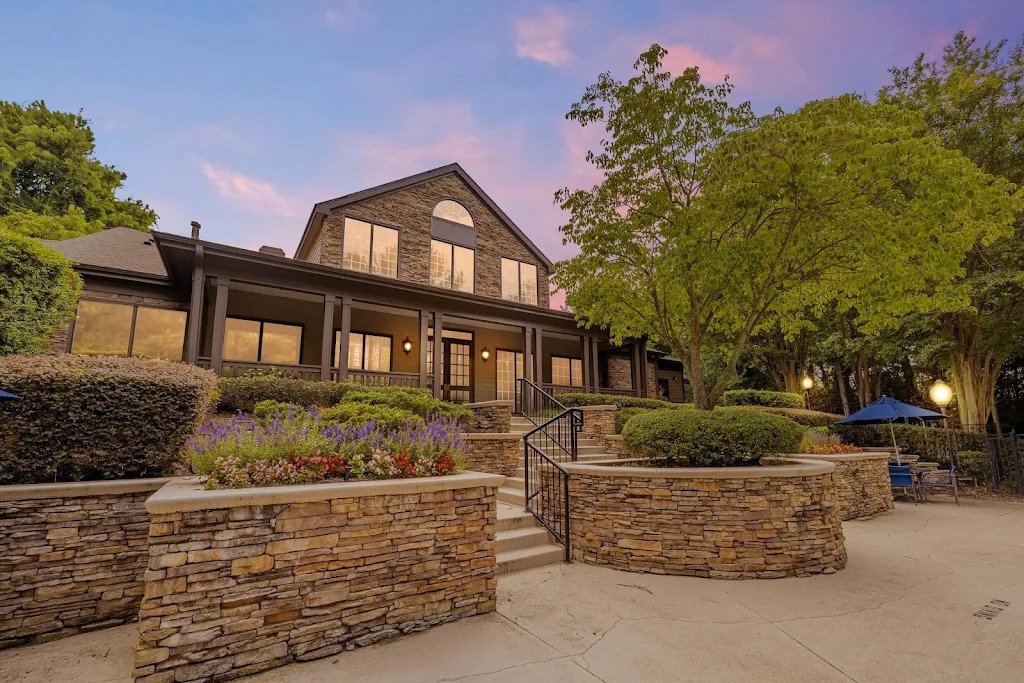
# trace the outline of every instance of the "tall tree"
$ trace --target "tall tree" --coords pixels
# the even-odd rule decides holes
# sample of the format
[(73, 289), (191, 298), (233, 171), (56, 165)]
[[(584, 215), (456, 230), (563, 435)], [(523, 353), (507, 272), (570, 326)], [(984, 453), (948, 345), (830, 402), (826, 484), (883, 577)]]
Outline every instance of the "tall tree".
[(1006, 181), (987, 176), (961, 154), (943, 149), (933, 137), (921, 135), (922, 117), (900, 106), (870, 104), (853, 95), (807, 104), (795, 113), (754, 118), (748, 103), (733, 107), (728, 101), (731, 85), (704, 86), (695, 67), (674, 78), (661, 67), (665, 49), (654, 44), (635, 64), (636, 76), (622, 83), (603, 73), (566, 116), (584, 125), (603, 124), (609, 136), (586, 158), (604, 173), (603, 182), (589, 190), (559, 190), (555, 199), (570, 216), (562, 230), (565, 240), (579, 246), (580, 255), (558, 264), (554, 279), (581, 320), (608, 328), (614, 339), (645, 335), (685, 359), (697, 408), (711, 409), (734, 376), (738, 362), (756, 331), (778, 323), (786, 333), (798, 330), (810, 309), (856, 308), (859, 328), (875, 332), (909, 311), (952, 307), (962, 296), (950, 283), (968, 247), (1008, 233), (1014, 210), (1024, 204)]
[[(1024, 40), (1009, 50), (1005, 41), (978, 46), (975, 39), (960, 31), (946, 47), (941, 58), (927, 62), (921, 53), (910, 67), (891, 69), (892, 83), (880, 91), (878, 100), (913, 107), (922, 113), (930, 133), (938, 137), (947, 148), (958, 150), (977, 164), (984, 172), (1007, 179), (1018, 186), (1024, 184)], [(931, 356), (945, 367), (954, 386), (961, 423), (972, 425), (985, 424), (994, 411), (996, 381), (1006, 359), (1024, 349), (1024, 215), (1017, 213), (1013, 234), (990, 243), (980, 239), (972, 246), (962, 264), (963, 274), (958, 281), (967, 292), (969, 307), (934, 316), (932, 324), (938, 335), (928, 344)]]
[(0, 227), (26, 236), (61, 239), (117, 226), (145, 230), (153, 225), (157, 216), (149, 206), (136, 199), (118, 199), (115, 195), (127, 176), (112, 166), (104, 165), (94, 157), (95, 140), (88, 121), (80, 114), (51, 111), (41, 100), (25, 106), (0, 100)]

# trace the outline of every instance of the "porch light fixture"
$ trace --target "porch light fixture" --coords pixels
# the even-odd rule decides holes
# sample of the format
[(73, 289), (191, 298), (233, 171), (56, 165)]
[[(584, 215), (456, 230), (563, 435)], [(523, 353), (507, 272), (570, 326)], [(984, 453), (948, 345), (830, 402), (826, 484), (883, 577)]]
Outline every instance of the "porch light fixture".
[(490, 353), (486, 346), (485, 346), (481, 352), (481, 356), (484, 362), (485, 362), (489, 359), (490, 355)]
[(809, 376), (805, 376), (802, 380), (802, 387), (806, 390), (810, 390), (813, 386), (813, 379)]
[(402, 343), (402, 348), (405, 354), (409, 354), (411, 351), (413, 346), (411, 341), (407, 336)]
[(948, 384), (941, 380), (937, 380), (930, 389), (929, 393), (931, 400), (943, 410), (952, 402), (952, 390)]

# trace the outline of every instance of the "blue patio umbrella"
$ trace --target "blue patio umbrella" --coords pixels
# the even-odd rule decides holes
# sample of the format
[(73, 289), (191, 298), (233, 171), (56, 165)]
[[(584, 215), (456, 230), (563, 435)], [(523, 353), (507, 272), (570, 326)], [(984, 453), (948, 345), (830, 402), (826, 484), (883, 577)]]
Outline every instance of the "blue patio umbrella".
[(1, 390), (0, 391), (0, 401), (7, 401), (20, 400), (20, 397), (14, 394)]
[(838, 421), (837, 424), (861, 425), (889, 423), (890, 429), (898, 464), (901, 461), (892, 423), (898, 420), (906, 422), (910, 419), (916, 419), (924, 421), (930, 421), (948, 419), (946, 415), (901, 402), (884, 396), (862, 409)]

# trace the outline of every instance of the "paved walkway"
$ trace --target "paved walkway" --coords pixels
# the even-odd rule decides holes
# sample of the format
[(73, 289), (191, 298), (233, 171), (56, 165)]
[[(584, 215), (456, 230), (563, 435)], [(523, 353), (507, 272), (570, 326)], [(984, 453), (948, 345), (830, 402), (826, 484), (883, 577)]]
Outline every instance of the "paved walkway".
[[(896, 511), (872, 520), (846, 523), (849, 568), (832, 576), (768, 581), (727, 582), (623, 573), (580, 565), (555, 565), (500, 578), (498, 612), (314, 662), (291, 665), (245, 680), (249, 683), (384, 683), (557, 681), (566, 683), (699, 682), (964, 681), (1024, 681), (1024, 504), (968, 500), (959, 508), (942, 498), (926, 505), (898, 504)], [(136, 630), (129, 626), (0, 653), (0, 683), (128, 682)], [(994, 599), (1010, 603), (990, 620), (974, 615)]]

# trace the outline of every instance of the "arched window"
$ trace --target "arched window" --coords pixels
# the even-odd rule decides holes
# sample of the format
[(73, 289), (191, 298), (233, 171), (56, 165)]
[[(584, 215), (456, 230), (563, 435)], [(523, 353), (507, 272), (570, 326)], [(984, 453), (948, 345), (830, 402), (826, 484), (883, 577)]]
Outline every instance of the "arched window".
[(437, 218), (469, 227), (473, 229), (474, 225), (472, 217), (466, 208), (457, 202), (450, 200), (443, 200), (435, 206), (432, 215)]

